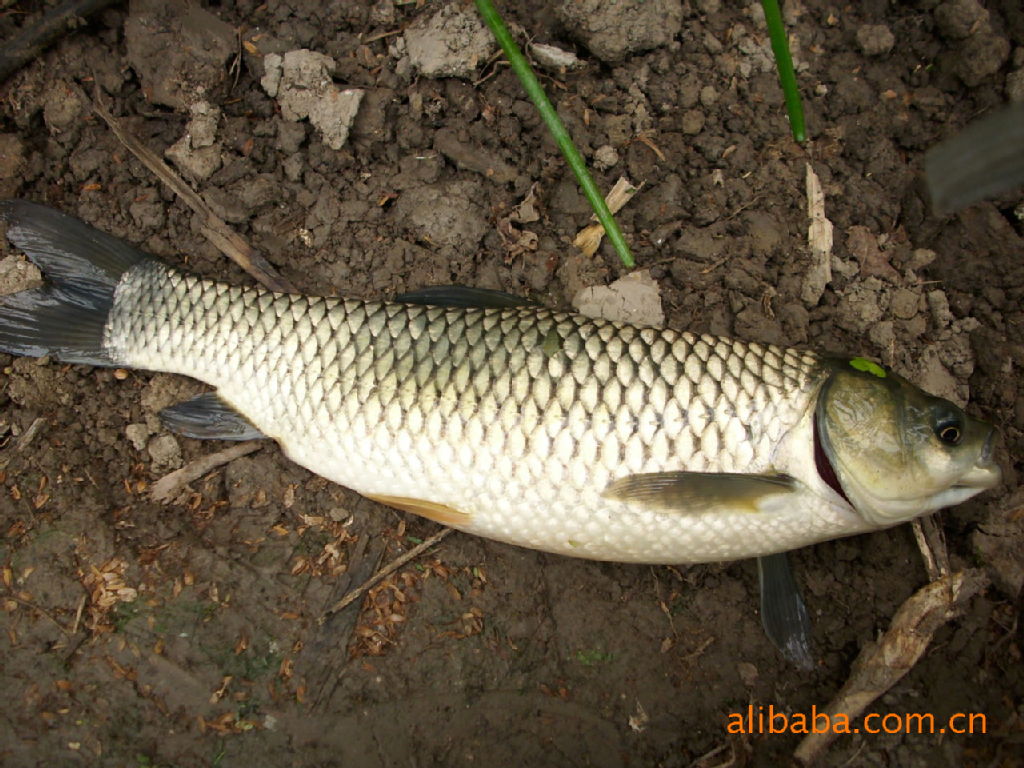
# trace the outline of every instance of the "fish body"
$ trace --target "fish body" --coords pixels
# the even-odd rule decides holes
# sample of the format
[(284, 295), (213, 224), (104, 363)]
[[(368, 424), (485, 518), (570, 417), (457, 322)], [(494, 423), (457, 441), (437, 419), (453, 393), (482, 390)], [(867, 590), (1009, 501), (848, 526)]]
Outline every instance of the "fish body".
[[(719, 561), (781, 552), (815, 542), (881, 528), (962, 500), (999, 481), (991, 457), (992, 429), (891, 375), (848, 367), (812, 352), (600, 320), (533, 307), (467, 308), (303, 296), (233, 286), (188, 275), (49, 209), (21, 202), (0, 203), (9, 236), (50, 274), (56, 285), (8, 298), (0, 308), (0, 349), (22, 354), (54, 353), (61, 359), (190, 375), (214, 387), (220, 400), (304, 467), (363, 494), (475, 534), (528, 547), (591, 559), (656, 563)], [(933, 400), (956, 425), (957, 443), (941, 446)], [(923, 430), (904, 418), (924, 419), (928, 444), (906, 451)], [(868, 429), (878, 413), (891, 422)], [(861, 433), (884, 454), (879, 461)]]
[[(468, 532), (548, 551), (606, 560), (669, 562), (731, 559), (784, 549), (865, 529), (816, 477), (808, 454), (815, 398), (829, 371), (813, 353), (599, 320), (535, 308), (469, 309), (274, 294), (259, 288), (236, 288), (190, 276), (153, 261), (128, 272), (118, 286), (103, 343), (118, 364), (191, 376), (216, 387), (219, 396), (280, 445), (292, 460), (327, 478), (369, 496), (421, 501), (421, 511)], [(803, 477), (810, 487), (769, 511), (737, 510), (702, 516), (644, 507), (602, 495), (609, 485), (623, 476), (679, 470), (707, 473), (758, 473), (775, 471)]]

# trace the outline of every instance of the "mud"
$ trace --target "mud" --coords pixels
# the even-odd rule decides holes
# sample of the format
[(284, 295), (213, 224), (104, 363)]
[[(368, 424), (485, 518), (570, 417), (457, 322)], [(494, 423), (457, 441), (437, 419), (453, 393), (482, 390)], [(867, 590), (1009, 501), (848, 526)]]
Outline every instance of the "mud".
[[(760, 631), (753, 563), (649, 568), (569, 560), (455, 534), (337, 614), (324, 612), (379, 568), (438, 529), (432, 524), (368, 502), (293, 465), (271, 444), (194, 482), (179, 505), (156, 505), (147, 489), (168, 470), (223, 447), (169, 436), (154, 418), (158, 409), (201, 390), (183, 379), (0, 357), (0, 689), (0, 762), (11, 765), (507, 765), (784, 765), (799, 739), (791, 734), (728, 734), (729, 715), (752, 705), (799, 713), (823, 706), (841, 686), (858, 651), (928, 577), (908, 527), (809, 548), (792, 556), (814, 621), (815, 669), (807, 674), (786, 665)], [(501, 2), (506, 18), (532, 41), (578, 55), (583, 69), (542, 71), (542, 81), (604, 189), (622, 175), (644, 188), (617, 216), (641, 265), (656, 279), (670, 326), (873, 357), (1000, 426), (1004, 486), (940, 517), (953, 565), (988, 568), (994, 584), (940, 632), (921, 662), (873, 708), (877, 712), (985, 713), (985, 735), (863, 734), (839, 738), (825, 765), (993, 765), (1018, 761), (1024, 689), (1021, 668), (1021, 458), (1024, 454), (1024, 239), (1020, 190), (947, 217), (933, 216), (921, 190), (922, 152), (1022, 89), (1024, 16), (1010, 0), (848, 4), (786, 3), (812, 142), (801, 148), (790, 138), (759, 8), (709, 0), (608, 3)], [(498, 288), (565, 308), (578, 291), (625, 275), (606, 241), (593, 259), (580, 257), (569, 244), (591, 215), (559, 154), (510, 71), (476, 38), (473, 7), (459, 2), (296, 2), (224, 2), (204, 8), (138, 2), (105, 11), (0, 87), (0, 192), (49, 203), (199, 273), (240, 283), (248, 278), (200, 236), (196, 217), (124, 149), (88, 106), (99, 93), (152, 149), (169, 156), (205, 199), (302, 291), (370, 298), (445, 282)], [(318, 93), (362, 92), (354, 120), (332, 136), (267, 93), (265, 56), (314, 51), (334, 62)], [(806, 162), (819, 175), (836, 240), (829, 283), (807, 299)], [(42, 3), (5, 3), (0, 38), (38, 19)], [(0, 269), (5, 293), (34, 277), (5, 244)], [(661, 25), (643, 17), (649, 5), (668, 15)]]

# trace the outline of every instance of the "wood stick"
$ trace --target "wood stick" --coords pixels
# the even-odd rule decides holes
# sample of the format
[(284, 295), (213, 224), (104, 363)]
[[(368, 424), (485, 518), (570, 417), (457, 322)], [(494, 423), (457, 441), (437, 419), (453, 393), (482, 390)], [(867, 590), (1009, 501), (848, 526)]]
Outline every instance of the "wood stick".
[(37, 23), (25, 29), (11, 40), (5, 41), (0, 49), (0, 83), (5, 80), (42, 53), (47, 48), (63, 36), (76, 28), (77, 22), (113, 4), (114, 0), (69, 0), (44, 14)]
[[(893, 617), (890, 627), (878, 642), (869, 642), (862, 650), (853, 664), (850, 677), (836, 696), (823, 711), (829, 718), (829, 722), (835, 724), (840, 716), (845, 716), (852, 729), (854, 719), (910, 671), (924, 653), (936, 631), (956, 615), (968, 600), (988, 585), (988, 579), (980, 568), (948, 574), (926, 585), (906, 600)], [(833, 727), (806, 735), (794, 753), (794, 759), (805, 765), (812, 764), (838, 735)]]
[(155, 153), (147, 147), (116, 118), (101, 105), (98, 91), (92, 109), (104, 120), (121, 143), (190, 207), (201, 217), (201, 231), (206, 238), (260, 283), (271, 290), (283, 293), (297, 293), (295, 287), (241, 237), (231, 229), (183, 179)]
[(200, 478), (215, 468), (256, 451), (262, 447), (262, 443), (255, 441), (250, 441), (233, 446), (213, 454), (201, 457), (181, 468), (170, 473), (154, 483), (151, 489), (153, 499), (161, 503), (169, 503), (173, 501), (181, 490), (189, 483)]
[(452, 533), (455, 529), (445, 528), (435, 534), (404, 554), (392, 561), (360, 586), (352, 590), (330, 608), (319, 618), (318, 623), (322, 623), (332, 614), (343, 609), (360, 597), (367, 591), (389, 575), (439, 542)]

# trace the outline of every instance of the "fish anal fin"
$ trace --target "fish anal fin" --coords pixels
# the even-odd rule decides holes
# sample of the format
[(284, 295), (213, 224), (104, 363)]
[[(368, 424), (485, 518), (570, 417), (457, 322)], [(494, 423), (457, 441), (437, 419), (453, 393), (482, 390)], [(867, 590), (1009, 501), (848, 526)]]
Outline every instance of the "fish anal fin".
[(607, 498), (687, 514), (700, 514), (713, 511), (760, 512), (773, 497), (796, 492), (796, 481), (788, 475), (772, 474), (710, 473), (674, 471), (669, 472), (634, 474), (613, 481), (602, 494)]
[(471, 515), (444, 504), (410, 497), (372, 494), (364, 494), (367, 498), (385, 505), (427, 518), (443, 525), (452, 526), (466, 525), (470, 520)]

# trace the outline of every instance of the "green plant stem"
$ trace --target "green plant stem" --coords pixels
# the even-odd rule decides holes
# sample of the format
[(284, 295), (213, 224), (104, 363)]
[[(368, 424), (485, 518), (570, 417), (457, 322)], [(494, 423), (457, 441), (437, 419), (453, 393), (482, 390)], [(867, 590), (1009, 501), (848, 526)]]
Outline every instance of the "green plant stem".
[(792, 61), (778, 0), (761, 0), (765, 15), (769, 35), (784, 96), (792, 132), (795, 140), (801, 143), (806, 140), (806, 134), (803, 110)]
[(631, 268), (636, 265), (628, 246), (600, 191), (587, 170), (585, 162), (573, 143), (565, 127), (536, 77), (530, 65), (513, 39), (501, 17), (489, 0), (475, 0), (477, 8), (501, 47), (513, 70), (520, 80), (525, 90), (537, 108), (548, 129), (576, 177), (593, 210), (625, 267)]

